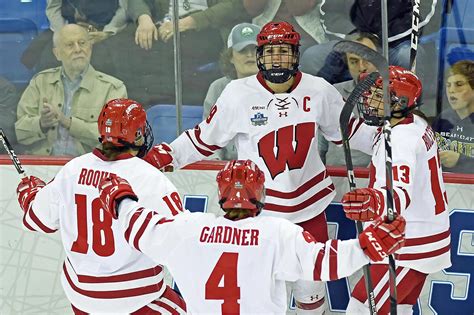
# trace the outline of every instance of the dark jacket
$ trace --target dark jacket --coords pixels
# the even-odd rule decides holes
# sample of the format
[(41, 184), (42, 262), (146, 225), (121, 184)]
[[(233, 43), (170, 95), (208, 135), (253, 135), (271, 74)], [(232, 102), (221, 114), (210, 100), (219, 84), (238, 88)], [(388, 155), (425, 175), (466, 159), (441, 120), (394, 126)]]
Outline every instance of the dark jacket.
[[(219, 30), (226, 43), (227, 37), (232, 27), (241, 22), (252, 20), (244, 8), (242, 0), (207, 0), (208, 9), (202, 11), (194, 12), (190, 14), (195, 20), (197, 27), (197, 31), (203, 30), (207, 28), (213, 28)], [(151, 16), (154, 22), (162, 20), (165, 14), (168, 13), (170, 0), (128, 0), (128, 14), (134, 22), (137, 22), (139, 16), (143, 14), (147, 14)]]
[[(92, 24), (99, 29), (101, 29), (111, 21), (115, 14), (119, 6), (118, 0), (102, 0), (98, 1), (84, 0), (63, 0), (61, 11), (62, 16), (71, 23), (76, 23), (82, 21)], [(81, 19), (77, 18), (76, 11), (81, 15)]]
[[(323, 24), (327, 33), (342, 37), (352, 31), (356, 30), (370, 32), (376, 34), (381, 35), (381, 4), (380, 0), (322, 0), (322, 5), (321, 9), (324, 13), (323, 18)], [(391, 0), (387, 1), (388, 9), (388, 25), (389, 41), (391, 46), (396, 45), (400, 39), (409, 39), (411, 32), (412, 6), (411, 0)], [(422, 19), (419, 23), (420, 28), (428, 24), (435, 13), (434, 0), (428, 0), (426, 1), (421, 1), (420, 12)]]

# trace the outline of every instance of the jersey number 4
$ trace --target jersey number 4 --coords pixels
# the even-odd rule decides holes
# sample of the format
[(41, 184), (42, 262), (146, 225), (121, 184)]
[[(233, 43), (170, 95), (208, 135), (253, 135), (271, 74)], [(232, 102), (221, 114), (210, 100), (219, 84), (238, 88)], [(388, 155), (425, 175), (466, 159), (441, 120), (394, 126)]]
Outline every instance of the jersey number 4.
[(223, 252), (216, 264), (207, 281), (205, 287), (205, 299), (210, 300), (222, 300), (224, 301), (221, 307), (222, 314), (240, 314), (240, 307), (238, 301), (240, 298), (240, 287), (238, 287), (237, 278), (237, 271), (238, 253)]

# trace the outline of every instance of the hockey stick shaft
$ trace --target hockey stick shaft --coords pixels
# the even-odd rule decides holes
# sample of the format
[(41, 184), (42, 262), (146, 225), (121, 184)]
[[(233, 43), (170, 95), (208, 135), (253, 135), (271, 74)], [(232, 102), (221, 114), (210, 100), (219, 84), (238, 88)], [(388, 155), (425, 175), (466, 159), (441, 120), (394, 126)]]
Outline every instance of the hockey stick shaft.
[(3, 145), (9, 156), (18, 173), (23, 177), (26, 177), (27, 175), (13, 149), (13, 148), (8, 140), (8, 139), (3, 130), (3, 129), (0, 128), (0, 140), (2, 141)]
[[(353, 53), (370, 62), (375, 66), (382, 77), (385, 91), (384, 96), (384, 111), (386, 118), (388, 113), (386, 113), (388, 102), (388, 80), (389, 76), (387, 59), (375, 51), (357, 42), (342, 41), (334, 46), (334, 50), (341, 53)], [(387, 215), (389, 220), (394, 220), (393, 201), (392, 169), (390, 140), (391, 130), (390, 125), (390, 121), (386, 120), (384, 127), (384, 134), (386, 153), (386, 174), (387, 188), (386, 186), (387, 196), (386, 200), (387, 208)], [(395, 261), (392, 254), (389, 257), (390, 284), (391, 314), (396, 314), (396, 303), (397, 299), (396, 286), (396, 276)]]
[(410, 61), (410, 68), (413, 73), (416, 73), (416, 58), (418, 46), (419, 36), (419, 31), (420, 11), (419, 13), (420, 7), (420, 1), (422, 0), (413, 0), (412, 26), (411, 38)]
[[(387, 69), (386, 75), (382, 74), (383, 84), (384, 116), (384, 124), (383, 131), (384, 137), (386, 173), (386, 189), (387, 217), (390, 222), (395, 219), (395, 214), (393, 208), (393, 190), (392, 167), (391, 133), (391, 126), (390, 122), (391, 114), (391, 104), (389, 92), (389, 85), (388, 62), (389, 58), (388, 45), (388, 17), (387, 0), (381, 0), (381, 13), (382, 31), (383, 51), (383, 55), (386, 62), (385, 68)], [(389, 257), (389, 270), (390, 308), (390, 315), (397, 315), (397, 301), (396, 278), (396, 270), (395, 261), (392, 254)]]
[[(352, 116), (353, 110), (363, 92), (370, 88), (375, 82), (379, 75), (378, 73), (372, 73), (361, 82), (358, 83), (346, 101), (340, 115), (340, 126), (343, 146), (346, 164), (348, 181), (350, 190), (353, 191), (356, 187), (355, 179), (351, 154), (349, 139), (349, 122)], [(371, 315), (376, 315), (377, 312), (370, 269), (369, 265), (365, 265), (363, 268), (363, 273), (368, 301), (369, 309)], [(362, 222), (356, 220), (356, 227), (358, 236), (363, 230)]]

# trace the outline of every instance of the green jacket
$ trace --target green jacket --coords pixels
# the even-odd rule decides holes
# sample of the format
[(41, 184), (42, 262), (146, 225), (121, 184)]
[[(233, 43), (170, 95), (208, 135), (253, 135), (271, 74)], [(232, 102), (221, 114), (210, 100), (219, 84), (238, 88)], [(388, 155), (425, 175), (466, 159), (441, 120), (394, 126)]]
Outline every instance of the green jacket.
[[(214, 28), (221, 31), (221, 35), (226, 43), (229, 32), (236, 24), (251, 20), (251, 18), (244, 9), (242, 0), (207, 0), (208, 8), (207, 10), (195, 12), (190, 14), (196, 22), (198, 32), (207, 28)], [(137, 22), (139, 16), (143, 14), (150, 15), (155, 23), (162, 20), (164, 16), (169, 10), (169, 0), (128, 0), (128, 12), (133, 21)]]
[[(58, 106), (64, 102), (64, 89), (60, 74), (62, 67), (58, 67), (42, 71), (35, 75), (22, 95), (17, 108), (17, 120), (15, 124), (15, 129), (18, 142), (26, 146), (26, 154), (45, 155), (51, 155), (53, 145), (58, 135), (57, 128), (51, 128), (44, 134), (39, 125), (40, 113), (43, 106), (43, 98), (47, 99), (50, 104)], [(76, 145), (77, 151), (81, 154), (91, 151), (98, 143), (98, 133), (97, 120), (103, 106), (108, 100), (118, 98), (127, 97), (127, 93), (123, 82), (113, 77), (97, 71), (90, 64), (84, 76), (79, 88), (73, 96), (71, 112), (72, 119), (69, 131), (70, 135), (77, 140)]]

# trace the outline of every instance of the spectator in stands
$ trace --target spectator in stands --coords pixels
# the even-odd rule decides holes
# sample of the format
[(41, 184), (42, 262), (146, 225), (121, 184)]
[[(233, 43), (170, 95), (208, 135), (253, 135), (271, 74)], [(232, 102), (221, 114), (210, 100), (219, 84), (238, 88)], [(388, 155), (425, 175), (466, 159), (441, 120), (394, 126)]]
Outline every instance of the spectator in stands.
[(54, 44), (53, 53), (63, 66), (46, 70), (39, 73), (32, 79), (19, 101), (15, 126), (18, 142), (27, 146), (25, 151), (30, 154), (51, 155), (66, 155), (77, 156), (89, 151), (96, 145), (98, 136), (96, 124), (101, 108), (108, 100), (127, 96), (125, 85), (120, 80), (95, 70), (90, 63), (92, 51), (92, 44), (85, 29), (77, 24), (68, 24), (54, 34)]
[[(324, 14), (323, 24), (327, 34), (338, 35), (347, 34), (353, 31), (376, 34), (380, 39), (382, 34), (381, 17), (381, 2), (372, 0), (353, 0), (347, 1), (333, 0), (323, 2), (321, 9)], [(410, 49), (412, 26), (412, 0), (393, 0), (388, 2), (388, 32), (389, 60), (391, 65), (398, 65), (410, 70)], [(328, 55), (326, 51), (331, 49), (337, 41), (330, 41), (324, 48), (323, 55), (320, 46), (316, 45), (306, 50), (301, 59), (301, 70), (311, 74), (323, 77), (331, 83), (343, 82), (346, 75), (346, 69), (342, 61), (344, 57), (334, 52)], [(419, 23), (420, 31), (430, 20), (434, 13), (435, 7), (430, 4), (434, 1), (425, 1), (420, 10), (424, 16)], [(423, 47), (418, 46), (417, 59), (424, 54)], [(328, 57), (321, 61), (321, 56), (328, 56)]]
[(91, 63), (97, 68), (108, 73), (114, 73), (114, 68), (110, 60), (110, 54), (111, 48), (106, 44), (102, 42), (111, 36), (116, 34), (125, 28), (127, 24), (126, 5), (126, 0), (103, 0), (99, 1), (81, 0), (47, 0), (46, 14), (50, 24), (50, 29), (40, 34), (32, 43), (22, 56), (22, 62), (29, 68), (36, 66), (35, 70), (42, 70), (53, 67), (60, 66), (51, 51), (53, 45), (52, 40), (53, 32), (60, 31), (66, 24), (77, 24), (85, 28), (89, 33), (90, 40), (95, 44), (94, 51), (94, 57)]
[[(14, 127), (16, 119), (16, 108), (18, 100), (17, 99), (17, 92), (15, 86), (6, 79), (0, 76), (0, 126), (8, 138), (11, 144), (16, 144), (16, 138), (15, 131)], [(16, 146), (15, 148), (17, 152), (18, 151)]]
[[(225, 87), (231, 80), (243, 78), (252, 75), (256, 74), (258, 70), (255, 57), (257, 44), (256, 37), (260, 30), (258, 26), (248, 23), (242, 23), (235, 26), (229, 35), (227, 43), (227, 48), (222, 51), (220, 58), (220, 65), (222, 72), (226, 75), (211, 83), (204, 102), (203, 115), (203, 119), (207, 118), (211, 108), (215, 103), (218, 98)], [(227, 160), (237, 159), (237, 152), (233, 141), (214, 155), (220, 159)]]
[(456, 62), (448, 71), (446, 86), (446, 91), (449, 103), (451, 108), (445, 110), (436, 118), (432, 125), (433, 128), (436, 133), (438, 145), (440, 149), (439, 157), (445, 171), (465, 173), (474, 173), (474, 61), (470, 60)]
[(253, 18), (253, 23), (261, 27), (271, 21), (286, 21), (293, 25), (297, 31), (301, 34), (301, 43), (300, 52), (311, 46), (327, 42), (329, 38), (326, 33), (322, 24), (321, 18), (320, 5), (317, 0), (243, 0), (244, 6), (247, 11)]
[[(344, 56), (352, 79), (341, 83), (334, 84), (334, 86), (341, 94), (345, 100), (349, 97), (359, 80), (359, 76), (363, 73), (370, 73), (376, 71), (374, 65), (357, 55), (349, 53)], [(318, 144), (322, 161), (327, 165), (345, 165), (345, 157), (342, 147), (337, 147), (334, 143), (328, 142), (321, 133), (319, 136), (319, 144)], [(379, 39), (376, 35), (368, 33), (361, 33), (357, 32), (346, 36), (346, 40), (350, 40), (364, 45), (376, 51), (380, 51), (381, 47)], [(364, 167), (368, 166), (371, 160), (371, 156), (352, 148), (351, 154), (353, 165)], [(359, 116), (357, 108), (354, 108), (354, 115)]]
[(94, 43), (99, 42), (111, 36), (124, 29), (127, 25), (126, 6), (126, 0), (105, 0), (97, 1), (75, 0), (61, 1), (63, 0), (47, 0), (46, 14), (50, 23), (50, 27), (53, 32), (58, 31), (68, 23), (72, 23), (80, 25), (86, 28), (89, 32), (90, 40)]
[[(134, 23), (128, 26), (121, 37), (121, 42), (117, 45), (122, 51), (117, 54), (117, 63), (120, 67), (118, 75), (125, 82), (130, 93), (133, 97), (146, 104), (167, 103), (174, 103), (175, 94), (173, 73), (174, 47), (172, 39), (174, 33), (172, 19), (172, 8), (170, 0), (128, 0), (128, 13)], [(183, 101), (187, 104), (197, 104), (201, 103), (209, 84), (219, 76), (218, 69), (214, 67), (215, 71), (199, 70), (204, 66), (217, 61), (226, 39), (232, 27), (236, 24), (250, 19), (243, 7), (242, 0), (203, 0), (199, 1), (179, 0), (179, 26), (181, 49), (183, 96)], [(124, 58), (130, 62), (123, 63)]]

